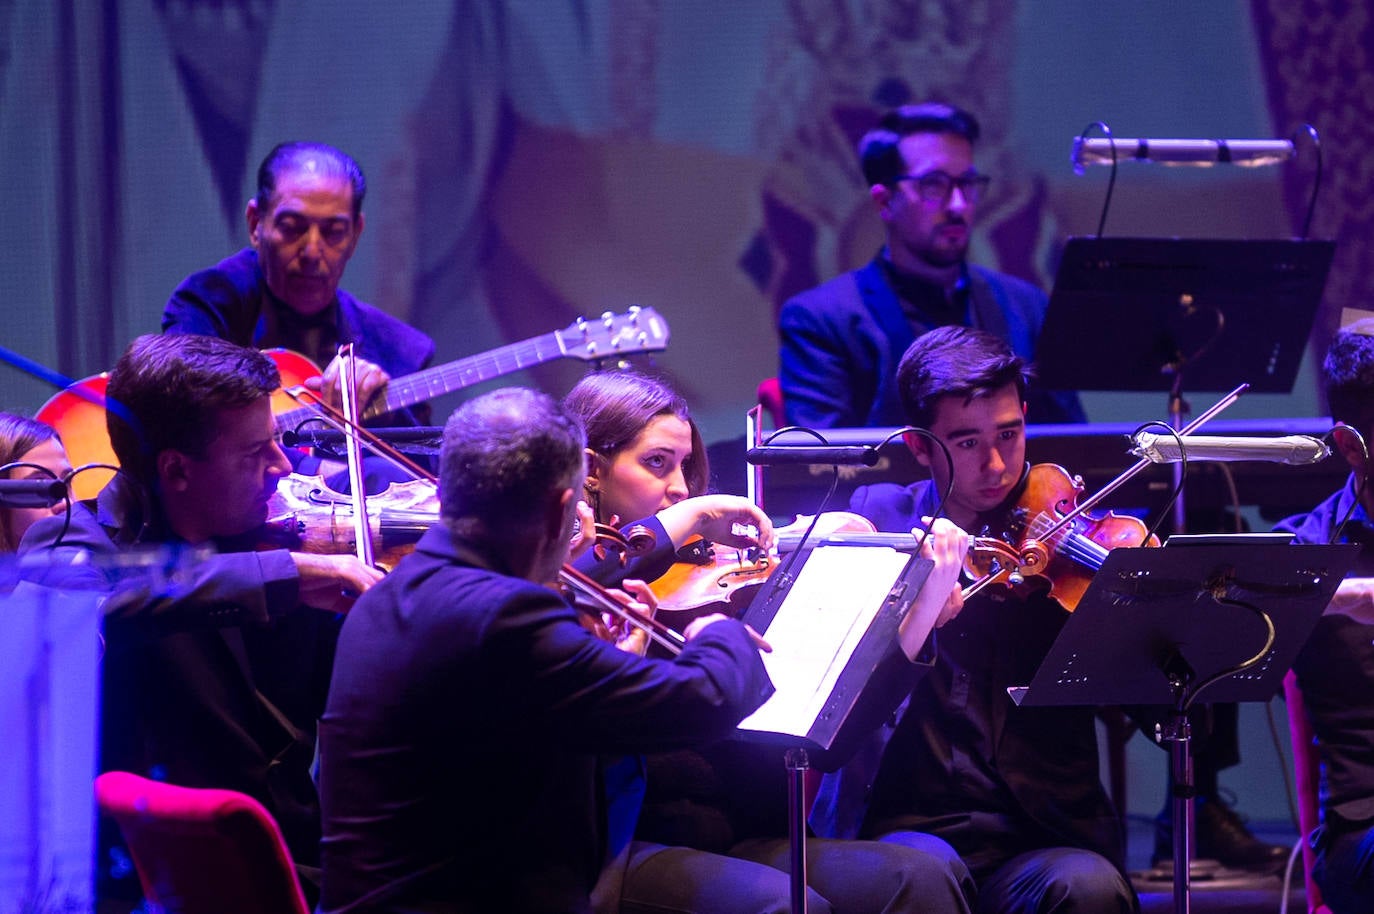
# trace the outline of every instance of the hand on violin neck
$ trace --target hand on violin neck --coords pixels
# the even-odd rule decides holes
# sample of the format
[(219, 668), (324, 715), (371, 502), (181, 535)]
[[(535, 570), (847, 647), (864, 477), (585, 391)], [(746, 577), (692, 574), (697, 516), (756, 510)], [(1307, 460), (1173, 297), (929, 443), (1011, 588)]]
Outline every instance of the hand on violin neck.
[(364, 564), (355, 555), (341, 554), (320, 554), (291, 552), (299, 577), (299, 602), (316, 609), (336, 613), (347, 612), (359, 596), (383, 577), (382, 572)]
[(959, 578), (970, 543), (970, 536), (948, 519), (923, 517), (922, 521), (929, 531), (928, 535), (913, 529), (913, 535), (924, 538), (921, 549), (921, 556), (934, 561), (934, 567), (922, 586), (921, 590), (899, 626), (898, 639), (904, 653), (913, 661), (920, 654), (925, 638), (918, 639), (919, 630), (915, 621), (935, 615), (935, 628), (941, 627), (956, 617), (963, 607), (962, 591), (959, 585)]
[(671, 539), (675, 548), (679, 548), (695, 534), (707, 540), (735, 548), (761, 547), (768, 550), (774, 545), (775, 537), (772, 522), (763, 511), (747, 499), (734, 495), (714, 494), (689, 498), (662, 510), (656, 515)]
[(589, 504), (584, 500), (579, 500), (575, 509), (575, 524), (570, 544), (568, 561), (572, 562), (584, 554), (596, 544), (596, 526), (594, 514)]
[[(390, 381), (390, 375), (377, 364), (355, 356), (356, 398), (361, 408), (365, 407), (376, 393)], [(342, 366), (342, 359), (335, 357), (320, 376), (305, 379), (305, 386), (319, 395), (328, 406), (338, 410), (341, 406), (339, 388)]]

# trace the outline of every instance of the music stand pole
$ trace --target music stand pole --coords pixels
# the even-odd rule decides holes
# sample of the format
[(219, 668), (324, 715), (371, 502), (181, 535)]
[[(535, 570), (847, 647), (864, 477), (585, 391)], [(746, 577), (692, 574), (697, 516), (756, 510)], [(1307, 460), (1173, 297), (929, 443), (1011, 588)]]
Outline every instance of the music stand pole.
[(805, 800), (805, 777), (810, 764), (805, 748), (795, 747), (787, 749), (784, 760), (788, 773), (789, 808), (790, 870), (790, 897), (792, 914), (807, 914), (807, 872), (806, 849), (807, 812)]
[[(1175, 370), (1168, 401), (1168, 411), (1171, 427), (1178, 433), (1185, 427), (1184, 416), (1189, 413), (1190, 409), (1182, 394), (1182, 367), (1178, 366)], [(1186, 531), (1186, 505), (1183, 487), (1183, 469), (1184, 465), (1181, 461), (1174, 464), (1172, 470), (1172, 480), (1174, 484), (1174, 490), (1177, 494), (1173, 508), (1173, 533), (1182, 533)]]
[(1190, 908), (1192, 846), (1195, 832), (1195, 790), (1193, 764), (1191, 752), (1191, 730), (1187, 709), (1190, 702), (1187, 689), (1194, 675), (1186, 661), (1176, 653), (1165, 666), (1175, 701), (1173, 710), (1168, 722), (1156, 724), (1156, 741), (1168, 742), (1172, 777), (1171, 809), (1173, 822), (1174, 910), (1177, 914), (1189, 914)]

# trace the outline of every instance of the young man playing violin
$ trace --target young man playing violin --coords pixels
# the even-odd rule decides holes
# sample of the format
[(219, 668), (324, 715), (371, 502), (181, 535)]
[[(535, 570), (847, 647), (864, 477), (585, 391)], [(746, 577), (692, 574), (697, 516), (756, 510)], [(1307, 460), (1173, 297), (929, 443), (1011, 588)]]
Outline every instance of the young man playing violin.
[[(184, 786), (226, 788), (248, 793), (264, 804), (279, 823), (308, 890), (318, 858), (318, 804), (311, 776), (316, 719), (323, 708), (339, 617), (381, 575), (349, 555), (311, 555), (279, 549), (255, 551), (270, 496), (289, 466), (276, 440), (268, 396), (279, 384), (274, 363), (257, 351), (207, 336), (143, 336), (133, 342), (110, 373), (108, 428), (122, 471), (90, 502), (74, 504), (71, 517), (50, 517), (31, 526), (20, 547), (35, 560), (50, 554), (58, 563), (42, 576), (46, 583), (108, 591), (104, 605), (100, 768), (129, 771)], [(190, 558), (172, 577), (149, 573), (122, 580), (100, 572), (123, 552), (159, 545), (170, 547), (169, 562), (185, 549), (204, 547), (211, 553)], [(101, 897), (137, 898), (137, 881), (126, 861), (101, 853), (98, 884)]]
[[(1139, 904), (1123, 873), (1124, 841), (1120, 823), (1100, 783), (1093, 711), (1079, 708), (1020, 708), (1013, 704), (1005, 688), (1029, 681), (1068, 615), (1042, 592), (1017, 593), (993, 586), (970, 598), (960, 615), (939, 631), (935, 667), (915, 688), (896, 725), (880, 735), (887, 742), (875, 767), (858, 762), (825, 784), (813, 821), (827, 831), (900, 841), (913, 831), (942, 837), (960, 853), (977, 882), (979, 912), (1132, 912)], [(897, 372), (900, 395), (911, 425), (929, 430), (950, 452), (953, 475), (941, 449), (922, 437), (910, 434), (906, 443), (932, 478), (904, 487), (889, 483), (863, 487), (854, 492), (850, 509), (871, 519), (879, 530), (897, 532), (925, 526), (941, 512), (971, 533), (1002, 531), (1017, 501), (1025, 470), (1024, 399), (1027, 377), (1024, 363), (1005, 342), (983, 331), (947, 326), (924, 334), (905, 352)]]
[(551, 585), (566, 561), (583, 482), (585, 439), (581, 424), (543, 394), (511, 387), (468, 401), (445, 426), (440, 477), (441, 520), (389, 577), (361, 599), (344, 625), (321, 733), (321, 785), (324, 813), (322, 912), (396, 911), (574, 913), (617, 909), (617, 870), (607, 865), (628, 840), (608, 806), (602, 757), (690, 746), (726, 735), (773, 691), (752, 635), (743, 625), (718, 614), (700, 619), (686, 630), (687, 646), (673, 661), (644, 659), (594, 636)]
[[(698, 912), (702, 914), (753, 914), (790, 911), (787, 777), (779, 749), (727, 738), (710, 745), (650, 755), (644, 760), (647, 778), (643, 807), (628, 855), (620, 907), (621, 912)], [(773, 546), (774, 532), (768, 517), (753, 503), (733, 495), (706, 494), (708, 475), (705, 451), (683, 398), (661, 380), (632, 371), (608, 371), (586, 375), (563, 400), (566, 408), (584, 422), (588, 435), (587, 501), (594, 506), (596, 521), (654, 532), (654, 548), (632, 558), (623, 569), (585, 554), (577, 564), (610, 581), (626, 576), (657, 582), (673, 563), (676, 550), (695, 534), (718, 544), (715, 548)], [(955, 914), (969, 911), (973, 883), (952, 848), (936, 838), (909, 836), (909, 844), (817, 839), (808, 842), (808, 910), (816, 914), (839, 911), (855, 914)], [(937, 565), (921, 595), (942, 601), (950, 592), (967, 546), (964, 534), (947, 526), (930, 543)], [(903, 643), (910, 658), (922, 646)]]

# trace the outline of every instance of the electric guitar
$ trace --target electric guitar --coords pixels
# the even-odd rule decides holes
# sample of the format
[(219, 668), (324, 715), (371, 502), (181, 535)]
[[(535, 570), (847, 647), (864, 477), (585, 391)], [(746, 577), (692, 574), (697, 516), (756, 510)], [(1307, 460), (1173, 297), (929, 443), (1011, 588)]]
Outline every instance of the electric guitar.
[[(633, 306), (620, 315), (608, 312), (593, 320), (579, 319), (563, 329), (392, 379), (376, 392), (363, 411), (364, 420), (562, 357), (591, 362), (665, 350), (671, 335), (666, 321), (651, 307)], [(47, 400), (35, 417), (58, 431), (74, 467), (94, 463), (118, 465), (106, 431), (105, 400), (108, 376), (107, 372), (79, 381)], [(278, 349), (266, 351), (279, 368), (284, 389), (299, 386), (322, 371), (308, 358), (291, 350)], [(279, 431), (293, 429), (316, 414), (312, 406), (301, 406), (281, 391), (273, 395), (274, 420)], [(93, 498), (112, 476), (112, 470), (79, 473), (73, 480), (73, 491), (78, 499)]]

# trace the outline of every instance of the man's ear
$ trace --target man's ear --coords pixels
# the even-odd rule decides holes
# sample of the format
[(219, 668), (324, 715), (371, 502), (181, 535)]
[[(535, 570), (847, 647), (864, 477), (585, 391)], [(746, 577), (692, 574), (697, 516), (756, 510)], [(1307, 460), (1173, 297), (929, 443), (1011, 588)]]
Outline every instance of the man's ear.
[(571, 534), (570, 530), (566, 529), (566, 520), (569, 515), (571, 503), (581, 499), (580, 493), (575, 493), (571, 488), (563, 489), (556, 500), (551, 500), (545, 519), (546, 527), (545, 532), (550, 542), (561, 540), (566, 543)]
[(250, 242), (255, 248), (258, 244), (261, 218), (262, 214), (259, 210), (257, 199), (254, 197), (249, 199), (245, 209), (245, 218), (248, 230)]
[(870, 185), (869, 192), (870, 198), (875, 205), (881, 218), (886, 221), (891, 217), (891, 201), (893, 192), (891, 187), (880, 184)]
[(1367, 463), (1367, 456), (1357, 436), (1347, 427), (1338, 427), (1332, 431), (1333, 442), (1337, 451), (1350, 467), (1357, 472), (1363, 471)]
[(903, 440), (908, 449), (919, 464), (927, 468), (931, 466), (929, 441), (921, 434), (914, 432), (908, 431), (903, 433)]
[(164, 492), (178, 492), (185, 491), (190, 484), (188, 468), (188, 458), (186, 454), (174, 449), (165, 449), (157, 454), (155, 464), (158, 480)]

